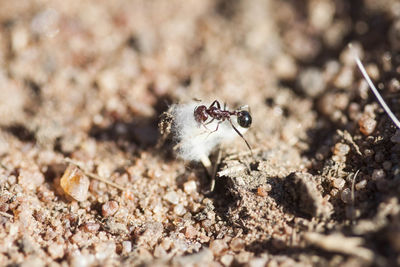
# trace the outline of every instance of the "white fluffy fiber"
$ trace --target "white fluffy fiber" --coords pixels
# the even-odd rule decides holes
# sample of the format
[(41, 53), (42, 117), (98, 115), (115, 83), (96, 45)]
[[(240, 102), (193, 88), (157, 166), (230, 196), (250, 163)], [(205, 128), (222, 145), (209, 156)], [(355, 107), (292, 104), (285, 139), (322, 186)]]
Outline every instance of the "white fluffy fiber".
[[(233, 139), (239, 136), (234, 130), (228, 120), (226, 120), (220, 124), (217, 131), (213, 132), (217, 126), (218, 122), (216, 119), (211, 123), (206, 125), (207, 128), (195, 121), (194, 111), (197, 106), (204, 105), (208, 108), (211, 103), (193, 102), (185, 104), (177, 104), (172, 107), (172, 114), (175, 120), (173, 132), (175, 138), (178, 143), (178, 155), (185, 160), (196, 161), (200, 161), (202, 157), (208, 156), (217, 145), (223, 142), (231, 141)], [(243, 128), (238, 125), (236, 116), (231, 116), (232, 122), (235, 126), (242, 134), (246, 132), (248, 128)], [(210, 121), (209, 117), (206, 123)]]

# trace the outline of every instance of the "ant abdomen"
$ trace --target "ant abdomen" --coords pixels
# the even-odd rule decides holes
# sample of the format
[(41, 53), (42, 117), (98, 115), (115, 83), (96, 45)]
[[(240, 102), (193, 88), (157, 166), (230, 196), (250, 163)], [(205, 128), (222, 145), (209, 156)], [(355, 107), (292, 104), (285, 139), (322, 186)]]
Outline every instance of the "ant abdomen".
[(251, 126), (252, 122), (252, 118), (249, 112), (247, 111), (239, 111), (237, 114), (237, 121), (240, 126), (244, 128), (249, 128)]

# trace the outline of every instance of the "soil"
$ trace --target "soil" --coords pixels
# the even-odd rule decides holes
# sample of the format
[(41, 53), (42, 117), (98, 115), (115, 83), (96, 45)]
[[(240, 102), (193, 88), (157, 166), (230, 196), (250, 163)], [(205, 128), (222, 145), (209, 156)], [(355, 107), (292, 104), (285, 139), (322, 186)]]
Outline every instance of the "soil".
[[(400, 132), (381, 108), (358, 70), (348, 44), (360, 55), (372, 79), (395, 114), (400, 117), (400, 3), (396, 0), (307, 0), (301, 1), (253, 0), (216, 0), (50, 1), (1, 1), (0, 17), (0, 266), (284, 266), (400, 266)], [(216, 168), (216, 187), (210, 193), (211, 180), (201, 163), (183, 161), (175, 156), (173, 139), (161, 138), (158, 127), (160, 115), (172, 104), (189, 102), (193, 99), (210, 102), (216, 99), (233, 107), (250, 105), (253, 124), (245, 136), (253, 151), (252, 155), (240, 137), (222, 146), (209, 157)]]

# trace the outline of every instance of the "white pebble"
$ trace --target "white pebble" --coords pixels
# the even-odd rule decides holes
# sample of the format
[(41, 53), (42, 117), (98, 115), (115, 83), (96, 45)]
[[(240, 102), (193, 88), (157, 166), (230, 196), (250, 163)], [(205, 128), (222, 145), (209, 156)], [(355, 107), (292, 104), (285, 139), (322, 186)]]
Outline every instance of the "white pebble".
[(351, 190), (349, 188), (345, 188), (341, 193), (341, 198), (344, 203), (350, 203), (351, 201)]
[(197, 191), (197, 186), (195, 181), (192, 180), (187, 182), (183, 184), (184, 188), (185, 193), (189, 194)]
[(372, 180), (376, 181), (377, 180), (383, 179), (387, 176), (386, 175), (383, 169), (375, 169), (372, 174)]
[(171, 191), (167, 193), (164, 197), (164, 199), (173, 204), (178, 204), (179, 200), (179, 197), (177, 193), (173, 191)]
[(365, 188), (367, 184), (367, 180), (363, 179), (365, 180), (362, 180), (355, 185), (356, 190), (361, 190)]
[(346, 183), (344, 179), (340, 178), (337, 178), (333, 180), (333, 185), (335, 188), (342, 189), (345, 185)]
[(131, 241), (123, 241), (122, 244), (122, 252), (123, 254), (130, 253), (132, 249), (132, 245)]
[(186, 212), (186, 210), (182, 204), (179, 204), (175, 206), (174, 209), (174, 213), (179, 216), (184, 215)]

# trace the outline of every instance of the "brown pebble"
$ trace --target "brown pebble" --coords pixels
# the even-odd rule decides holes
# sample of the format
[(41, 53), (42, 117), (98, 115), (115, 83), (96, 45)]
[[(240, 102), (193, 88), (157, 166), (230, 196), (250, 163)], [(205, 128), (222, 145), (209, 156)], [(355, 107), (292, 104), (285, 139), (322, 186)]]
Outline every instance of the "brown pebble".
[(230, 243), (230, 247), (233, 251), (237, 252), (243, 250), (245, 246), (245, 243), (243, 239), (239, 238), (233, 238), (231, 242)]
[(201, 243), (205, 243), (209, 241), (210, 239), (210, 237), (209, 237), (203, 233), (202, 232), (199, 236), (199, 239)]
[(257, 195), (263, 197), (264, 197), (268, 196), (268, 192), (264, 186), (259, 186), (257, 189)]
[(333, 151), (335, 155), (343, 156), (347, 155), (350, 151), (350, 146), (346, 144), (341, 143), (337, 143), (336, 145), (335, 143), (334, 151)]
[(83, 232), (79, 231), (78, 232), (74, 234), (71, 238), (71, 242), (77, 244), (78, 246), (84, 244), (87, 239), (86, 238), (83, 234)]
[(9, 209), (9, 204), (5, 203), (0, 203), (0, 211), (3, 212), (7, 212)]
[(90, 222), (84, 224), (83, 229), (86, 232), (95, 233), (99, 230), (100, 226), (98, 223)]
[(337, 196), (339, 192), (340, 191), (336, 188), (334, 188), (330, 191), (330, 195), (333, 197)]
[(65, 171), (60, 181), (60, 184), (65, 193), (73, 198), (78, 201), (83, 201), (87, 199), (88, 192), (90, 181), (83, 173), (79, 168), (73, 165), (69, 165)]
[(374, 131), (377, 124), (376, 120), (373, 118), (365, 114), (363, 114), (359, 120), (358, 122), (359, 128), (361, 133), (365, 135), (369, 135)]
[(112, 200), (113, 201), (108, 201), (102, 205), (102, 213), (103, 217), (108, 217), (114, 215), (117, 211), (119, 207), (118, 203), (117, 202)]
[(192, 226), (190, 225), (185, 228), (185, 237), (189, 239), (193, 239), (197, 237), (198, 231)]
[(48, 246), (48, 252), (53, 259), (55, 259), (62, 258), (64, 255), (64, 249), (63, 245), (55, 242)]
[(356, 190), (361, 190), (365, 188), (367, 184), (367, 180), (363, 179), (365, 180), (362, 180), (355, 185)]
[(132, 191), (128, 190), (124, 191), (124, 197), (129, 200), (134, 200), (134, 195)]
[(212, 251), (215, 256), (219, 256), (223, 254), (222, 253), (228, 249), (228, 245), (227, 245), (225, 240), (219, 239), (218, 239), (210, 242), (210, 246), (209, 247), (211, 251)]
[(335, 178), (337, 179), (334, 179), (332, 184), (334, 187), (339, 189), (340, 190), (344, 187), (346, 183), (344, 179), (340, 178)]

